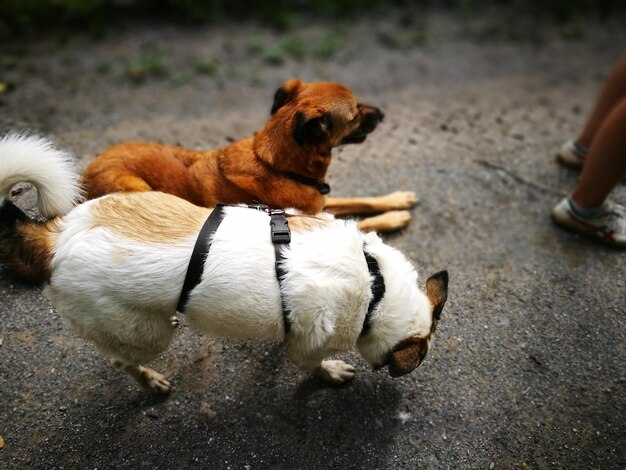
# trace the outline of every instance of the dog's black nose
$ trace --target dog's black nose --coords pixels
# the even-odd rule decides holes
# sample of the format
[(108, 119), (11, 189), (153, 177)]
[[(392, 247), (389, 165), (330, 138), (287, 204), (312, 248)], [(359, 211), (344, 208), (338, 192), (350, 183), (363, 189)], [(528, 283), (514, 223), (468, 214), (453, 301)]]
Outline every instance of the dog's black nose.
[(384, 118), (384, 114), (379, 108), (375, 108), (375, 113), (376, 117), (380, 123), (381, 122), (382, 122)]

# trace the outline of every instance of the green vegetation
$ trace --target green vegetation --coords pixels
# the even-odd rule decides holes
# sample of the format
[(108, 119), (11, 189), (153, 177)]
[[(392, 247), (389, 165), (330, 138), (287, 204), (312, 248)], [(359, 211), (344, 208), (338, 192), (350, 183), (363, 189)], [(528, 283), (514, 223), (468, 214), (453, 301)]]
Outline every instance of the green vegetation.
[[(402, 7), (422, 12), (430, 7), (447, 8), (468, 13), (477, 13), (492, 5), (506, 6), (510, 12), (539, 16), (550, 16), (563, 21), (570, 20), (573, 16), (590, 15), (604, 17), (626, 9), (626, 2), (615, 0), (412, 0), (259, 0), (255, 2), (243, 0), (127, 0), (122, 2), (114, 0), (0, 0), (0, 35), (20, 36), (53, 31), (70, 34), (80, 29), (92, 32), (103, 32), (119, 19), (134, 17), (163, 19), (167, 21), (204, 22), (227, 20), (255, 20), (285, 30), (312, 18), (321, 18), (346, 21), (359, 15), (376, 15), (393, 7)], [(295, 57), (304, 53), (302, 47), (291, 45), (282, 48)], [(416, 43), (425, 39), (417, 35)]]
[(264, 47), (263, 42), (260, 38), (256, 37), (252, 37), (247, 43), (247, 50), (252, 54), (259, 54), (263, 51)]
[(42, 30), (58, 30), (78, 28), (96, 31), (102, 28), (105, 23), (112, 4), (111, 0), (0, 0), (0, 33), (24, 34)]
[(195, 70), (202, 74), (211, 76), (216, 75), (219, 69), (219, 62), (215, 57), (210, 59), (206, 60), (199, 59), (195, 61), (194, 66)]
[(136, 82), (141, 82), (150, 76), (163, 76), (167, 74), (167, 70), (162, 56), (156, 53), (150, 53), (139, 57), (133, 61), (126, 71), (129, 78)]
[(247, 48), (250, 53), (261, 57), (264, 62), (271, 65), (279, 65), (283, 64), (288, 56), (300, 62), (304, 61), (310, 52), (314, 52), (317, 57), (326, 61), (333, 56), (345, 41), (343, 35), (337, 32), (328, 32), (317, 45), (310, 46), (300, 38), (294, 35), (288, 36), (277, 42), (265, 46), (260, 38), (255, 38), (247, 44)]
[(280, 45), (283, 50), (296, 60), (301, 61), (306, 57), (308, 50), (306, 43), (299, 38), (294, 36), (288, 36), (282, 40)]
[(317, 55), (321, 58), (326, 60), (333, 56), (338, 49), (341, 45), (343, 41), (343, 36), (338, 33), (329, 31), (318, 46), (317, 51)]
[(284, 61), (284, 57), (282, 49), (278, 46), (273, 46), (266, 48), (263, 52), (262, 57), (263, 61), (271, 65), (281, 65)]

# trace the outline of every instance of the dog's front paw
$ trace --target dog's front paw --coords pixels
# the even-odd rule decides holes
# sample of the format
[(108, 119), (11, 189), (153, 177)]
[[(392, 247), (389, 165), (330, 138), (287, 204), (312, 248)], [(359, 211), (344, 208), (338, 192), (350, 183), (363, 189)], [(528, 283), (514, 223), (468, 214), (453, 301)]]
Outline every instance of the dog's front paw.
[(147, 368), (141, 368), (141, 373), (142, 385), (147, 389), (155, 393), (166, 394), (170, 392), (171, 386), (168, 380), (161, 374), (151, 369)]
[(176, 316), (172, 316), (169, 318), (170, 324), (171, 322), (172, 327), (176, 328), (179, 327), (180, 323), (180, 319)]
[(415, 205), (418, 201), (418, 198), (415, 192), (409, 191), (397, 191), (386, 196), (387, 199), (388, 197), (390, 209), (400, 210), (401, 209), (409, 209)]
[(353, 379), (355, 372), (355, 367), (340, 360), (324, 360), (314, 374), (323, 380), (337, 384), (341, 384)]
[(398, 230), (405, 227), (410, 222), (411, 218), (410, 212), (401, 210), (391, 211), (381, 215), (384, 217), (384, 222), (387, 230)]

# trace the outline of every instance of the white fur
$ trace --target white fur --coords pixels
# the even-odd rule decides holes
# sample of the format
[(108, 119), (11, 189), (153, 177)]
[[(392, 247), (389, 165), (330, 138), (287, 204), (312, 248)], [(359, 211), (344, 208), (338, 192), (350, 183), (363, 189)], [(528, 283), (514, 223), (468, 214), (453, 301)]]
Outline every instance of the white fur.
[[(52, 264), (53, 271), (47, 292), (57, 310), (77, 334), (95, 343), (101, 352), (122, 364), (136, 365), (151, 360), (168, 346), (174, 331), (169, 319), (174, 313), (196, 235), (175, 243), (157, 244), (130, 239), (111, 229), (97, 225), (90, 208), (101, 200), (81, 204), (63, 218)], [(418, 289), (416, 272), (399, 252), (369, 235), (367, 249), (378, 261), (388, 290), (375, 312), (372, 331), (361, 341), (359, 335), (371, 296), (371, 280), (363, 252), (364, 234), (358, 231), (354, 223), (334, 219), (325, 228), (301, 233), (293, 230), (291, 244), (284, 249), (287, 274), (282, 284), (283, 294), (291, 314), (292, 330), (289, 336), (290, 358), (305, 371), (314, 373), (329, 354), (347, 351), (356, 347), (371, 364), (379, 364), (395, 344), (413, 334), (428, 335), (431, 319), (431, 306), (425, 294)], [(268, 214), (241, 207), (228, 207), (211, 248), (200, 284), (192, 291), (187, 305), (186, 318), (194, 329), (211, 336), (280, 340), (284, 337), (281, 301), (274, 265), (274, 249), (270, 239)], [(353, 373), (351, 366), (328, 363), (323, 372), (330, 381)], [(141, 192), (127, 197), (142, 198)]]
[(174, 315), (190, 254), (195, 242), (194, 236), (166, 246), (144, 243), (123, 237), (107, 228), (97, 226), (90, 208), (100, 200), (93, 200), (80, 205), (63, 218), (54, 256), (52, 262), (52, 274), (47, 291), (51, 300), (61, 315), (78, 335), (95, 343), (99, 350), (107, 356), (137, 364), (152, 360), (169, 345), (173, 332), (169, 318)]
[[(0, 196), (6, 197), (12, 185), (23, 180), (31, 181), (38, 189), (40, 211), (49, 218), (60, 213), (55, 236), (47, 293), (59, 313), (77, 334), (90, 341), (119, 368), (133, 376), (144, 386), (158, 392), (169, 391), (169, 384), (163, 376), (140, 365), (153, 359), (168, 347), (178, 322), (173, 319), (197, 233), (171, 242), (146, 241), (117, 231), (92, 210), (110, 196), (87, 202), (70, 210), (79, 197), (75, 174), (68, 156), (43, 139), (12, 134), (0, 139)], [(330, 355), (357, 348), (371, 365), (380, 365), (399, 342), (412, 336), (429, 337), (432, 319), (430, 300), (417, 286), (417, 273), (401, 253), (385, 244), (374, 234), (364, 235), (353, 223), (321, 214), (326, 223), (317, 228), (301, 232), (293, 230), (290, 246), (283, 247), (286, 275), (281, 285), (282, 295), (290, 312), (289, 356), (296, 365), (327, 380), (341, 382), (354, 376), (354, 368), (340, 361), (323, 361)], [(274, 248), (270, 240), (269, 217), (266, 213), (242, 207), (229, 207), (212, 245), (200, 283), (191, 291), (185, 316), (192, 327), (207, 335), (239, 338), (284, 339), (284, 325), (279, 284), (276, 277)], [(359, 337), (372, 294), (372, 281), (363, 252), (364, 242), (367, 250), (378, 260), (387, 291), (373, 314), (371, 330), (363, 338)], [(146, 192), (124, 195), (131, 207), (134, 201), (143, 221), (155, 220), (160, 216), (150, 213)], [(161, 193), (162, 199), (176, 197)]]
[(30, 182), (38, 189), (38, 206), (41, 213), (44, 217), (48, 218), (67, 213), (76, 203), (80, 199), (81, 193), (76, 183), (77, 179), (77, 174), (70, 156), (66, 152), (56, 149), (49, 140), (32, 135), (31, 136), (9, 133), (0, 139), (0, 207), (5, 198), (7, 198), (12, 187), (19, 182)]

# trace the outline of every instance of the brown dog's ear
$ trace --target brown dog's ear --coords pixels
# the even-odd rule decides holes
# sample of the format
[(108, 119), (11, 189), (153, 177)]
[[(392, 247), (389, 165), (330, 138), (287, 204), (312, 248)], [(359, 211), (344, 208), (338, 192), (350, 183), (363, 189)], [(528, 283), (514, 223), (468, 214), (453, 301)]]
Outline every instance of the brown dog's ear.
[(327, 114), (323, 114), (319, 117), (307, 118), (303, 112), (297, 112), (295, 123), (292, 134), (297, 144), (302, 147), (306, 143), (311, 143), (316, 144), (325, 141), (330, 137), (332, 128), (332, 122), (330, 118)]
[(433, 318), (438, 321), (440, 319), (441, 313), (447, 299), (448, 285), (448, 271), (441, 271), (429, 277), (426, 283), (426, 293), (433, 308)]
[(421, 364), (426, 354), (428, 348), (426, 338), (410, 337), (397, 344), (389, 356), (389, 373), (391, 377), (399, 377), (408, 374)]
[(295, 91), (299, 88), (301, 84), (300, 80), (294, 79), (285, 83), (275, 92), (273, 104), (271, 110), (271, 115), (275, 114), (277, 110), (283, 106), (293, 95)]

